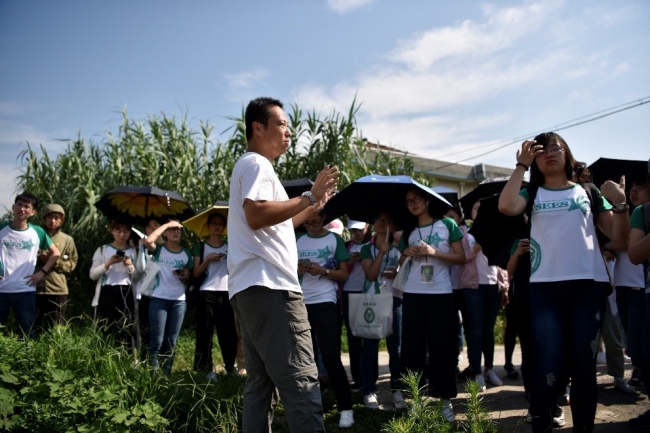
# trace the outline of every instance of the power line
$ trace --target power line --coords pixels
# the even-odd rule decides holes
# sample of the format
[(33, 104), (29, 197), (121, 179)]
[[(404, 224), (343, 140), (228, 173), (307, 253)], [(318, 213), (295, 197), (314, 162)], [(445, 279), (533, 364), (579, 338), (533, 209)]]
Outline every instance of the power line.
[[(434, 170), (444, 168), (487, 155), (516, 143), (518, 143), (522, 140), (546, 131), (559, 131), (595, 121), (645, 104), (650, 103), (650, 95), (643, 98), (603, 110), (568, 121), (559, 124), (551, 128), (546, 128), (533, 133), (528, 134), (508, 140), (491, 144), (486, 146), (492, 146), (506, 143), (487, 152), (458, 161), (433, 168)], [(442, 156), (442, 158), (457, 154), (462, 153), (480, 148), (485, 148), (486, 144), (481, 146)], [(577, 122), (575, 120), (585, 119), (587, 119)]]

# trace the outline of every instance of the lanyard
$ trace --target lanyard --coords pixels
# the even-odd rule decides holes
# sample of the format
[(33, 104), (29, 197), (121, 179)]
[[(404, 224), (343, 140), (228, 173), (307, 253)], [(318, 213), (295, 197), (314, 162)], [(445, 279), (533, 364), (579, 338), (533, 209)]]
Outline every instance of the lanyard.
[[(426, 241), (424, 240), (420, 231), (420, 227), (419, 226), (417, 227), (420, 238), (420, 240), (424, 241), (428, 244), (429, 240), (431, 237), (433, 232), (435, 221), (435, 219), (431, 224), (431, 228), (430, 233), (426, 240)], [(425, 256), (425, 260), (428, 264), (428, 256), (429, 255)]]
[[(388, 265), (389, 260), (389, 256), (392, 249), (392, 245), (386, 255), (386, 259), (385, 259), (383, 268), (380, 273), (380, 275), (383, 275)], [(378, 249), (373, 243), (373, 248), (371, 251), (371, 255), (373, 259), (373, 261), (376, 260)]]

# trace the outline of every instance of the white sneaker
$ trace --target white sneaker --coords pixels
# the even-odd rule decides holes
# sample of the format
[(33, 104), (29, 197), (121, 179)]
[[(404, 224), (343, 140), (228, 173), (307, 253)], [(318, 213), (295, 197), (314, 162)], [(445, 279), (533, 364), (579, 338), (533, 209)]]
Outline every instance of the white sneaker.
[(450, 400), (443, 400), (442, 403), (442, 412), (441, 412), (444, 418), (449, 422), (453, 422), (455, 421), (455, 417), (452, 404)]
[(392, 394), (393, 402), (394, 404), (396, 409), (400, 410), (408, 408), (407, 407), (404, 398), (401, 392), (397, 391)]
[(339, 428), (347, 428), (351, 427), (354, 423), (353, 410), (351, 409), (349, 410), (344, 410), (340, 412), (340, 415)]
[(371, 393), (365, 396), (364, 397), (364, 404), (367, 408), (377, 410), (375, 409), (379, 409), (379, 407), (378, 400), (376, 394)]
[(494, 371), (493, 369), (486, 369), (484, 373), (484, 375), (485, 379), (493, 385), (497, 386), (501, 386), (504, 384)]
[(563, 408), (561, 406), (557, 406), (557, 408), (554, 416), (552, 422), (554, 427), (564, 427), (566, 423), (565, 421), (565, 417)]
[(606, 358), (606, 353), (604, 352), (599, 352), (597, 355), (597, 364), (601, 364), (603, 365), (607, 363)]
[(210, 371), (206, 376), (209, 381), (215, 382), (219, 379), (218, 378), (217, 374), (213, 371)]
[(486, 391), (486, 384), (485, 380), (483, 376), (479, 374), (480, 375), (476, 375), (474, 380), (479, 386), (480, 393)]
[(614, 388), (624, 393), (629, 394), (637, 395), (638, 394), (635, 388), (628, 384), (628, 382), (623, 378), (614, 378)]

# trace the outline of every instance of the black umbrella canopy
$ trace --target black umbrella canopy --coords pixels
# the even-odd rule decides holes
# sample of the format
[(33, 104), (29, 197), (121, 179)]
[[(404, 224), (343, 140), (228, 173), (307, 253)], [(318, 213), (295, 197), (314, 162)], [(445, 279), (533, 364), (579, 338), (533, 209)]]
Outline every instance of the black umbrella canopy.
[(94, 205), (109, 219), (123, 218), (135, 225), (144, 226), (147, 219), (153, 217), (157, 218), (170, 217), (177, 218), (182, 221), (190, 218), (195, 215), (188, 202), (179, 194), (173, 191), (167, 191), (151, 186), (121, 186), (103, 195)]
[(459, 201), (458, 192), (449, 187), (439, 186), (430, 188), (435, 192), (439, 194), (455, 207), (459, 206)]
[(626, 184), (629, 188), (633, 180), (643, 182), (647, 181), (648, 170), (647, 161), (614, 159), (606, 158), (600, 158), (587, 168), (592, 176), (592, 181), (596, 186), (600, 187), (605, 181), (610, 180), (618, 183), (622, 175), (626, 175)]
[(518, 238), (525, 238), (529, 237), (529, 231), (523, 214), (515, 216), (508, 216), (500, 212), (498, 208), (499, 194), (496, 194), (480, 200), (480, 206), (478, 210), (477, 215), (469, 231), (474, 237), (476, 241), (482, 248), (483, 253), (488, 259), (489, 265), (496, 265), (505, 269), (509, 258), (509, 252), (514, 242)]
[(369, 175), (356, 180), (333, 197), (326, 205), (324, 210), (327, 216), (326, 222), (345, 214), (352, 220), (374, 223), (374, 219), (379, 213), (384, 212), (391, 214), (395, 220), (398, 228), (402, 227), (410, 214), (405, 202), (406, 194), (410, 189), (420, 189), (430, 197), (430, 208), (443, 214), (451, 207), (450, 203), (436, 192), (405, 175), (397, 176), (391, 176)]
[(296, 197), (300, 196), (303, 192), (311, 190), (314, 182), (309, 179), (305, 178), (300, 179), (280, 181), (290, 199)]
[(477, 187), (459, 199), (465, 218), (468, 219), (472, 219), (471, 213), (472, 208), (477, 201), (491, 196), (495, 194), (499, 194), (503, 189), (509, 178), (507, 177), (500, 177), (502, 178), (487, 179), (479, 184)]

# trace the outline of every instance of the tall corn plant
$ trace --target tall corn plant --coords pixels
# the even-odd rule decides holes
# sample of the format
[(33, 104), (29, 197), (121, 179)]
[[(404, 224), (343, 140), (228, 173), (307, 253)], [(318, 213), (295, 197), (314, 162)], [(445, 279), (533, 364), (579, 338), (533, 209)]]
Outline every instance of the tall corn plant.
[[(200, 121), (198, 131), (190, 127), (185, 116), (178, 118), (164, 114), (150, 116), (145, 121), (131, 120), (124, 111), (122, 122), (116, 134), (110, 133), (100, 142), (87, 141), (80, 136), (69, 142), (65, 150), (54, 157), (42, 146), (35, 148), (28, 143), (21, 154), (22, 172), (18, 179), (18, 189), (33, 192), (44, 203), (55, 202), (61, 204), (66, 211), (65, 231), (75, 239), (80, 258), (77, 268), (69, 280), (72, 315), (88, 311), (95, 284), (87, 277), (94, 250), (111, 239), (106, 220), (93, 204), (106, 192), (123, 185), (141, 186), (150, 185), (177, 192), (187, 199), (194, 210), (202, 210), (218, 200), (227, 200), (229, 195), (229, 180), (235, 163), (247, 149), (243, 109), (241, 116), (229, 118), (231, 126), (224, 131), (231, 135), (222, 142), (215, 138), (215, 125)], [(286, 180), (306, 177), (313, 180), (326, 164), (336, 164), (341, 171), (340, 190), (359, 177), (369, 174), (415, 174), (410, 159), (379, 151), (370, 159), (356, 119), (359, 106), (355, 99), (346, 114), (333, 111), (323, 117), (313, 111), (305, 113), (295, 104), (289, 109), (289, 119), (293, 134), (289, 150), (275, 163), (279, 178)], [(188, 244), (196, 240), (190, 237)]]

